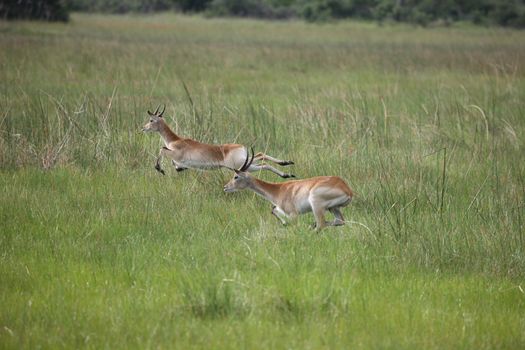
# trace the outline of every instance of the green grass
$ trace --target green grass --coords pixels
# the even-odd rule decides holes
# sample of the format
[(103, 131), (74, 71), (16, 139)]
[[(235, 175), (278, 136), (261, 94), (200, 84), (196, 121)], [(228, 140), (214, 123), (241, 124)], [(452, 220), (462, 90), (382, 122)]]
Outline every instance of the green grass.
[[(401, 25), (380, 27), (369, 23), (345, 22), (317, 25), (303, 23), (213, 19), (166, 14), (145, 17), (74, 15), (70, 25), (0, 21), (0, 348), (392, 348), (437, 349), (448, 348), (515, 349), (525, 347), (525, 156), (525, 34), (519, 31), (470, 27), (422, 29)], [(222, 187), (232, 175), (225, 171), (176, 173), (166, 162), (167, 176), (158, 176), (152, 165), (161, 144), (157, 135), (139, 134), (148, 110), (165, 103), (167, 119), (181, 134), (209, 142), (241, 142), (297, 163), (290, 169), (299, 176), (342, 175), (356, 192), (353, 203), (342, 212), (353, 223), (316, 234), (308, 227), (314, 218), (308, 214), (285, 228), (270, 214), (270, 205), (251, 193), (223, 194)], [(259, 175), (268, 180), (281, 181), (272, 174)], [(187, 85), (193, 104), (182, 86)]]

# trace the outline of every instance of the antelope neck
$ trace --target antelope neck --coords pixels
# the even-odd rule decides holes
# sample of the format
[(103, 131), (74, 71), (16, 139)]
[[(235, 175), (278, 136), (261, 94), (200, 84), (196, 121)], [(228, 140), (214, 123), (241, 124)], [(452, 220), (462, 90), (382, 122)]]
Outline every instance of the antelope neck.
[(159, 132), (164, 141), (167, 147), (170, 142), (176, 141), (180, 139), (169, 127), (164, 121), (163, 121), (159, 130)]
[(249, 188), (259, 195), (271, 202), (273, 203), (277, 196), (277, 190), (278, 192), (277, 186), (279, 185), (275, 184), (269, 183), (259, 179), (252, 177), (252, 181), (250, 184)]

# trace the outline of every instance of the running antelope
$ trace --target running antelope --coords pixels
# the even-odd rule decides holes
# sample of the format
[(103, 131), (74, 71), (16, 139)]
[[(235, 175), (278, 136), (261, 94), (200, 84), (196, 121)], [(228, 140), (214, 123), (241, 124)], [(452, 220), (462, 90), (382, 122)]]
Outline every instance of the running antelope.
[[(149, 121), (145, 124), (142, 130), (144, 132), (159, 132), (165, 144), (161, 149), (155, 164), (155, 169), (164, 175), (165, 173), (160, 164), (162, 157), (170, 157), (177, 171), (182, 171), (188, 168), (207, 169), (215, 169), (223, 167), (235, 169), (243, 165), (245, 158), (249, 156), (247, 148), (239, 144), (227, 144), (217, 145), (205, 144), (189, 138), (183, 138), (174, 133), (167, 124), (163, 118), (163, 114), (165, 110), (165, 105), (163, 110), (159, 112), (159, 106), (154, 113), (147, 111), (150, 117)], [(258, 163), (250, 165), (243, 170), (251, 172), (262, 170), (269, 170), (284, 178), (296, 177), (294, 175), (283, 172), (267, 164)], [(291, 161), (277, 159), (263, 153), (259, 153), (255, 155), (255, 160), (260, 162), (267, 160), (283, 166), (293, 164)]]
[[(288, 220), (296, 218), (300, 214), (312, 211), (316, 221), (315, 226), (317, 232), (327, 226), (338, 226), (346, 224), (339, 208), (347, 206), (352, 200), (353, 192), (339, 176), (321, 176), (307, 179), (286, 181), (281, 183), (269, 183), (253, 177), (245, 171), (251, 166), (255, 156), (253, 154), (251, 159), (246, 158), (242, 167), (238, 169), (230, 169), (235, 172), (234, 176), (224, 187), (224, 192), (233, 192), (244, 189), (250, 189), (273, 204), (272, 213), (285, 225)], [(335, 219), (327, 223), (324, 216), (326, 209), (334, 215)]]

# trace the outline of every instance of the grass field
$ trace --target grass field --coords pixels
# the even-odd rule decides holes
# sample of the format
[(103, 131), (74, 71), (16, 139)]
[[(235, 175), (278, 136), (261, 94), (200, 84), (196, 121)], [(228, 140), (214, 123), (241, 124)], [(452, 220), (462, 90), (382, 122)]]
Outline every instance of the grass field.
[[(128, 348), (405, 349), (516, 349), (525, 347), (525, 32), (464, 26), (424, 29), (404, 25), (386, 26), (355, 22), (315, 24), (200, 18), (168, 14), (142, 17), (124, 16), (74, 15), (70, 24), (0, 22), (0, 348)], [(297, 176), (336, 175), (344, 177), (356, 193), (353, 203), (342, 211), (350, 224), (316, 233), (309, 228), (314, 216), (304, 215), (295, 223), (284, 228), (270, 213), (270, 205), (252, 193), (223, 194), (222, 187), (232, 175), (226, 171), (177, 173), (166, 161), (167, 176), (160, 176), (152, 167), (161, 143), (159, 137), (138, 132), (147, 119), (146, 110), (166, 103), (166, 119), (180, 134), (208, 142), (240, 142), (296, 163), (291, 169)], [(270, 181), (282, 181), (270, 173), (259, 176)]]

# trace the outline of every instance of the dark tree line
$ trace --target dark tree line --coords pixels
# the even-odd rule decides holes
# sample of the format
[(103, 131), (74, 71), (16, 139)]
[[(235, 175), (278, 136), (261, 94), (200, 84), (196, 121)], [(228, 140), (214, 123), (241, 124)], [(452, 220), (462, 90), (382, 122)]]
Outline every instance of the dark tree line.
[(456, 21), (470, 21), (480, 24), (492, 24), (517, 27), (525, 27), (525, 0), (0, 0), (0, 16), (4, 18), (38, 18), (50, 20), (67, 20), (68, 11), (117, 13), (138, 12), (153, 12), (169, 10), (185, 12), (201, 12), (211, 16), (236, 16), (279, 19), (290, 18), (301, 18), (311, 21), (320, 21), (344, 18), (355, 18), (381, 21), (394, 21), (407, 22), (425, 25), (434, 22), (448, 23)]
[(0, 0), (0, 18), (5, 19), (39, 19), (51, 21), (67, 21), (69, 18), (69, 13), (67, 4), (61, 0)]

